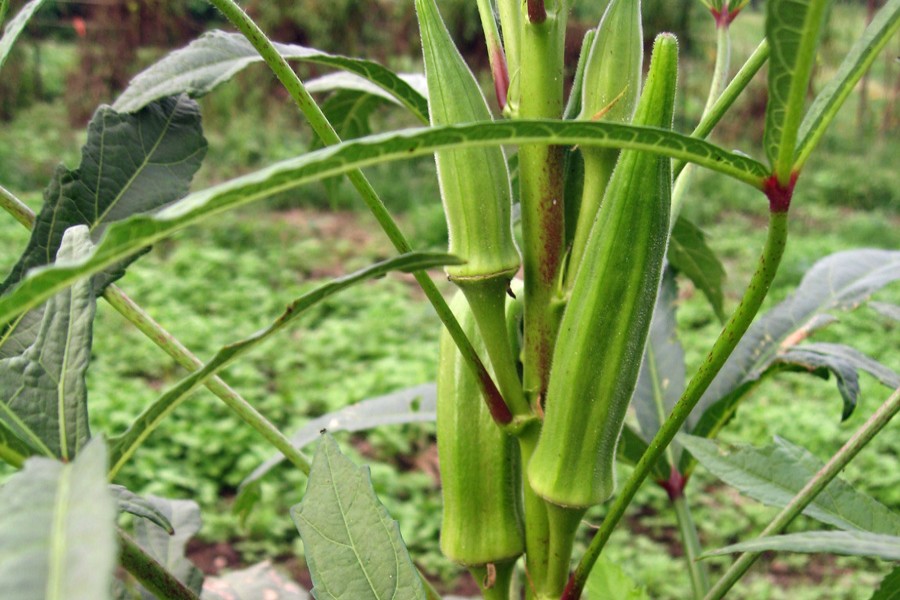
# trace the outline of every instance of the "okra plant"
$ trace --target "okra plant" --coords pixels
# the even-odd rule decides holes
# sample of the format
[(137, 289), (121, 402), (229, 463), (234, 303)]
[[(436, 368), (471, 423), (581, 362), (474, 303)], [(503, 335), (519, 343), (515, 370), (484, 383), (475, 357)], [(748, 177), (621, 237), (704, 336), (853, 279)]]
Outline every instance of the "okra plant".
[[(208, 582), (183, 556), (185, 542), (198, 528), (197, 508), (189, 502), (140, 497), (115, 483), (119, 472), (157, 427), (199, 387), (205, 386), (282, 454), (259, 467), (243, 484), (241, 502), (252, 506), (257, 483), (283, 458), (309, 477), (292, 511), (318, 598), (438, 598), (438, 594), (411, 561), (396, 524), (380, 505), (365, 474), (344, 457), (327, 431), (436, 418), (443, 496), (442, 551), (470, 571), (487, 599), (607, 598), (621, 574), (593, 568), (642, 484), (663, 486), (671, 501), (695, 598), (722, 599), (764, 550), (835, 552), (900, 560), (900, 516), (835, 477), (900, 409), (900, 376), (849, 346), (806, 342), (834, 310), (851, 310), (900, 276), (900, 251), (862, 250), (835, 254), (815, 264), (792, 297), (757, 317), (786, 246), (794, 193), (808, 159), (849, 94), (900, 27), (900, 0), (887, 0), (811, 104), (808, 90), (830, 4), (827, 0), (767, 0), (765, 37), (740, 69), (731, 66), (729, 28), (749, 0), (702, 0), (718, 36), (706, 108), (692, 133), (673, 130), (678, 82), (678, 41), (671, 33), (642, 31), (640, 0), (609, 0), (603, 18), (584, 38), (578, 65), (564, 65), (569, 0), (477, 0), (494, 83), (490, 102), (443, 24), (437, 0), (415, 0), (425, 74), (396, 74), (378, 63), (271, 41), (233, 0), (210, 0), (240, 33), (211, 32), (139, 73), (112, 106), (100, 107), (90, 124), (78, 169), (58, 168), (38, 215), (2, 187), (0, 205), (31, 232), (31, 240), (0, 287), (0, 459), (21, 470), (0, 487), (0, 590), (14, 598), (303, 598), (264, 567)], [(397, 256), (335, 280), (298, 298), (268, 327), (200, 361), (114, 283), (151, 244), (225, 211), (335, 175), (346, 175), (397, 250)], [(391, 271), (412, 272), (443, 323), (437, 384), (373, 400), (317, 420), (290, 439), (217, 375), (327, 297)], [(196, 99), (257, 61), (271, 68), (322, 143), (320, 149), (199, 191), (187, 192), (206, 151)], [(770, 448), (731, 446), (713, 440), (758, 381), (785, 369), (836, 376), (848, 418), (859, 396), (858, 371), (869, 372), (893, 392), (826, 464), (783, 439)], [(115, 436), (89, 432), (86, 379), (96, 298), (102, 298), (189, 372)], [(722, 303), (721, 265), (697, 228), (680, 214), (695, 169), (708, 169), (757, 190), (770, 215), (756, 270), (731, 316)], [(360, 169), (433, 153), (449, 235), (447, 253), (420, 251), (406, 237)], [(742, 492), (782, 509), (759, 537), (704, 553), (690, 514), (686, 487), (698, 462)], [(677, 285), (687, 277), (707, 296), (723, 328), (698, 370), (687, 380), (675, 323)], [(310, 90), (372, 95), (410, 113), (423, 127), (342, 140), (340, 103), (317, 105)], [(767, 100), (763, 148), (731, 152), (706, 139), (766, 63)], [(45, 0), (32, 0), (10, 19), (0, 42), (0, 68), (27, 22)], [(303, 83), (289, 61), (308, 62), (345, 72), (342, 77)], [(830, 526), (831, 530), (781, 535), (801, 512)], [(425, 270), (441, 266), (459, 291), (449, 304)], [(702, 559), (722, 552), (741, 555), (714, 581)], [(596, 531), (583, 522), (586, 510), (602, 505), (603, 519)], [(889, 598), (898, 581), (896, 569), (872, 598)], [(616, 478), (617, 460), (633, 467), (624, 482)], [(303, 449), (313, 438), (321, 440), (311, 461)], [(645, 35), (655, 34), (650, 56), (644, 57)], [(123, 511), (135, 517), (132, 529), (119, 523)], [(585, 552), (575, 552), (577, 539), (590, 539)], [(880, 307), (896, 319), (897, 306)]]

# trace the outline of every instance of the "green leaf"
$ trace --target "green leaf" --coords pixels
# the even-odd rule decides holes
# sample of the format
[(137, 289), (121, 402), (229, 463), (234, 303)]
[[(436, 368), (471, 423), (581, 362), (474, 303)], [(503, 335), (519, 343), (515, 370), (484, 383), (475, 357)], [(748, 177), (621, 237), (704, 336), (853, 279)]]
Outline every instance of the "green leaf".
[[(387, 425), (404, 424), (418, 422), (433, 422), (436, 418), (436, 384), (430, 383), (405, 389), (382, 396), (370, 398), (309, 421), (291, 437), (291, 444), (298, 449), (302, 449), (320, 437), (323, 430), (333, 433), (339, 431), (361, 431)], [(260, 479), (284, 460), (283, 455), (279, 454), (267, 460), (254, 470), (241, 484), (242, 489)]]
[(879, 587), (870, 598), (870, 600), (900, 600), (900, 567), (895, 567), (894, 570), (883, 579)]
[(23, 438), (0, 418), (0, 460), (4, 461), (8, 464), (16, 468), (20, 468), (28, 457), (41, 453), (25, 442)]
[[(758, 448), (746, 445), (732, 445), (693, 436), (684, 435), (680, 438), (684, 446), (712, 473), (741, 492), (767, 505), (784, 507), (824, 465), (811, 452), (777, 437), (773, 446)], [(840, 479), (835, 479), (802, 511), (808, 516), (844, 530), (861, 531), (900, 536), (900, 516), (872, 498), (855, 490)]]
[(141, 518), (146, 519), (153, 523), (165, 531), (170, 535), (174, 533), (174, 528), (167, 518), (153, 501), (140, 497), (121, 485), (114, 484), (110, 486), (111, 492), (115, 498), (119, 513), (128, 513)]
[(856, 40), (832, 79), (821, 90), (801, 123), (799, 134), (797, 169), (802, 166), (856, 85), (885, 47), (900, 28), (900, 0), (889, 0), (874, 17), (860, 38)]
[(15, 43), (19, 36), (24, 30), (27, 24), (40, 7), (41, 7), (45, 0), (30, 0), (32, 1), (25, 5), (8, 24), (0, 41), (0, 69), (1, 71)]
[(99, 600), (110, 597), (116, 558), (115, 525), (115, 506), (106, 481), (106, 453), (104, 443), (99, 440), (87, 446), (74, 462), (66, 464), (48, 458), (32, 458), (27, 461), (23, 470), (13, 475), (0, 489), (0, 557), (0, 586), (4, 597), (19, 600)]
[(900, 376), (892, 370), (862, 353), (846, 345), (823, 343), (816, 343), (793, 347), (778, 355), (777, 364), (794, 366), (807, 371), (825, 370), (825, 377), (829, 371), (834, 374), (840, 392), (844, 402), (842, 420), (849, 418), (856, 406), (860, 392), (858, 370), (863, 370), (879, 380), (882, 384), (891, 389), (900, 388)]
[(232, 571), (220, 576), (207, 578), (204, 582), (202, 600), (236, 600), (240, 599), (249, 600), (257, 599), (266, 600), (308, 600), (309, 595), (295, 583), (275, 569), (269, 561), (265, 561), (242, 570)]
[(376, 497), (367, 469), (358, 468), (342, 454), (333, 439), (325, 435), (318, 447), (303, 500), (291, 509), (291, 515), (300, 533), (314, 586), (313, 592), (317, 600), (351, 598), (360, 600), (375, 599), (426, 599), (425, 593), (415, 568), (403, 543), (397, 524)]
[(879, 302), (872, 302), (868, 305), (876, 311), (884, 316), (900, 322), (900, 306), (897, 305)]
[(725, 268), (706, 242), (706, 234), (694, 224), (680, 215), (673, 228), (667, 254), (670, 264), (678, 271), (692, 281), (696, 288), (706, 296), (720, 322), (725, 322), (723, 283), (726, 277)]
[[(167, 530), (149, 520), (139, 519), (134, 522), (134, 532), (135, 542), (188, 588), (199, 594), (203, 584), (203, 574), (186, 558), (187, 543), (199, 532), (201, 525), (200, 508), (193, 500), (174, 500), (152, 496), (146, 498), (164, 518), (169, 522), (174, 533), (170, 534)], [(155, 596), (142, 589), (141, 596), (144, 600), (154, 600)]]
[[(616, 448), (616, 458), (625, 465), (636, 466), (648, 448), (648, 444), (632, 426), (626, 423), (624, 427)], [(668, 479), (670, 475), (670, 467), (661, 457), (653, 467), (650, 475), (657, 481), (664, 481)]]
[(865, 532), (823, 531), (815, 531), (766, 537), (730, 545), (720, 549), (704, 553), (701, 558), (733, 553), (775, 551), (780, 551), (818, 554), (822, 553), (870, 557), (893, 561), (900, 561), (900, 537), (882, 535)]
[[(113, 105), (118, 111), (133, 112), (159, 98), (184, 92), (194, 97), (205, 95), (251, 64), (262, 61), (261, 56), (241, 34), (210, 31), (186, 47), (170, 54), (136, 76)], [(403, 104), (423, 123), (428, 123), (427, 100), (420, 92), (391, 70), (375, 62), (330, 54), (317, 50), (296, 45), (274, 43), (276, 49), (286, 60), (298, 60), (338, 68), (358, 75), (375, 84)]]
[[(53, 297), (47, 305), (33, 343), (19, 355), (0, 360), (0, 418), (28, 445), (49, 456), (71, 459), (90, 438), (85, 375), (90, 360), (95, 298), (90, 280), (81, 280), (77, 284)], [(77, 226), (68, 230), (63, 238), (57, 258), (57, 264), (71, 263), (91, 253), (92, 247), (86, 226)]]
[(852, 250), (833, 254), (817, 262), (806, 274), (793, 295), (775, 307), (753, 323), (694, 410), (695, 414), (701, 415), (692, 433), (699, 434), (718, 430), (723, 422), (719, 420), (710, 422), (704, 414), (720, 401), (728, 400), (732, 405), (727, 410), (715, 409), (720, 417), (730, 417), (734, 410), (734, 406), (770, 368), (780, 353), (795, 345), (826, 324), (834, 320), (826, 311), (855, 309), (863, 301), (882, 287), (900, 278), (900, 252), (879, 250)]
[(588, 600), (650, 600), (646, 588), (638, 584), (618, 565), (612, 562), (602, 554), (590, 572), (585, 588)]
[(180, 229), (226, 210), (247, 204), (307, 183), (372, 165), (424, 155), (446, 148), (532, 143), (575, 144), (643, 150), (695, 162), (759, 187), (766, 174), (765, 168), (755, 160), (723, 150), (715, 145), (666, 130), (613, 123), (576, 121), (517, 121), (482, 123), (405, 131), (353, 140), (279, 163), (255, 172), (193, 194), (151, 216), (136, 216), (123, 223), (111, 224), (93, 257), (76, 267), (50, 268), (25, 278), (14, 292), (0, 299), (0, 324), (9, 322), (19, 314), (36, 306), (77, 279), (97, 272)]
[[(306, 81), (305, 86), (308, 92), (313, 93), (345, 91), (356, 91), (380, 97), (393, 104), (402, 105), (396, 97), (364, 77), (347, 72), (335, 72)], [(398, 77), (405, 82), (427, 100), (427, 84), (424, 75), (419, 73), (397, 73)]]
[(768, 74), (768, 99), (764, 137), (764, 144), (769, 161), (782, 183), (787, 183), (794, 163), (797, 134), (801, 121), (809, 81), (815, 61), (817, 47), (829, 0), (769, 0), (766, 4), (766, 37), (771, 47)]
[(290, 304), (285, 311), (273, 324), (249, 337), (221, 348), (209, 362), (183, 379), (153, 403), (136, 419), (125, 433), (111, 441), (111, 473), (115, 474), (150, 434), (158, 427), (159, 423), (184, 401), (188, 395), (221, 370), (278, 332), (313, 306), (335, 294), (368, 279), (379, 277), (393, 271), (413, 272), (458, 263), (455, 257), (440, 253), (409, 253), (392, 258), (334, 280), (302, 296)]
[[(652, 319), (649, 334), (637, 383), (632, 401), (644, 439), (648, 441), (652, 439), (680, 397), (685, 387), (685, 374), (684, 351), (677, 337), (676, 329), (675, 306), (677, 299), (677, 290), (674, 275), (671, 269), (665, 269)], [(676, 464), (682, 448), (676, 443), (672, 444), (674, 464)]]

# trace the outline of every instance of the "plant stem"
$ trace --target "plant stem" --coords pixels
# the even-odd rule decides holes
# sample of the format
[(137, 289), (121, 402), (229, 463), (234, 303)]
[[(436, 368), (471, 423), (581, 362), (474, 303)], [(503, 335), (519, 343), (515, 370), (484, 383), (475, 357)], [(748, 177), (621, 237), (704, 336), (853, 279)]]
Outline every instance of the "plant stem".
[[(340, 143), (341, 139), (294, 71), (254, 21), (232, 0), (209, 0), (251, 43), (294, 100), (316, 134), (326, 146)], [(492, 414), (501, 425), (508, 423), (511, 418), (511, 414), (500, 392), (436, 286), (425, 272), (417, 272), (413, 275), (458, 347), (462, 356), (473, 371)], [(349, 179), (398, 252), (403, 253), (410, 252), (412, 248), (367, 178), (358, 169), (347, 173)], [(507, 415), (509, 420), (503, 422), (504, 417), (498, 415)]]
[(691, 380), (668, 418), (654, 437), (621, 491), (612, 504), (605, 518), (570, 580), (562, 600), (574, 600), (580, 597), (590, 571), (645, 478), (651, 473), (656, 462), (674, 438), (694, 407), (708, 387), (748, 328), (766, 296), (783, 254), (787, 235), (787, 211), (770, 211), (768, 235), (756, 269), (739, 305), (719, 335), (706, 359)]
[[(516, 0), (497, 0), (497, 4), (507, 65), (508, 74), (510, 78), (511, 89), (515, 87), (519, 76), (520, 54), (521, 16), (520, 2)], [(511, 116), (516, 115), (518, 108), (517, 94), (513, 93), (511, 101), (507, 106), (505, 112)]]
[(495, 91), (499, 108), (502, 112), (506, 108), (509, 86), (509, 75), (506, 58), (494, 14), (491, 0), (477, 0), (478, 9), (488, 51)]
[[(523, 487), (525, 522), (526, 554), (525, 559), (528, 597), (532, 598), (537, 590), (537, 586), (546, 580), (550, 540), (550, 528), (548, 514), (548, 504), (533, 491), (526, 478), (523, 477)], [(540, 428), (537, 423), (533, 423), (524, 430), (517, 438), (520, 446), (521, 464), (527, 466), (533, 454), (539, 438)]]
[[(101, 296), (118, 312), (180, 365), (189, 371), (194, 371), (202, 367), (203, 363), (173, 335), (157, 322), (122, 290), (114, 285), (109, 285)], [(208, 380), (205, 384), (208, 389), (225, 403), (234, 412), (268, 441), (299, 469), (308, 475), (311, 467), (309, 462), (274, 425), (270, 422), (237, 392), (217, 376)], [(33, 228), (36, 216), (32, 210), (11, 193), (0, 186), (0, 206), (8, 211), (21, 223), (29, 229)]]
[(198, 596), (178, 580), (154, 558), (146, 552), (124, 532), (120, 529), (118, 533), (118, 539), (120, 550), (119, 563), (129, 573), (145, 588), (156, 597), (165, 600), (200, 600)]
[[(881, 431), (900, 410), (900, 388), (897, 388), (881, 406), (853, 435), (842, 447), (791, 500), (779, 513), (771, 523), (761, 532), (759, 537), (768, 537), (779, 533), (797, 517), (874, 437)], [(703, 600), (717, 600), (722, 598), (760, 556), (760, 552), (749, 552), (741, 555), (716, 583)]]
[(0, 26), (2, 26), (5, 20), (9, 7), (9, 0), (0, 0)]
[(510, 600), (510, 591), (512, 576), (514, 572), (516, 560), (484, 566), (470, 567), (469, 571), (482, 593), (483, 600)]
[(683, 493), (672, 500), (676, 514), (676, 518), (681, 538), (690, 579), (695, 598), (701, 599), (709, 588), (708, 574), (704, 564), (697, 560), (702, 552), (698, 536), (698, 531), (691, 515), (690, 508)]

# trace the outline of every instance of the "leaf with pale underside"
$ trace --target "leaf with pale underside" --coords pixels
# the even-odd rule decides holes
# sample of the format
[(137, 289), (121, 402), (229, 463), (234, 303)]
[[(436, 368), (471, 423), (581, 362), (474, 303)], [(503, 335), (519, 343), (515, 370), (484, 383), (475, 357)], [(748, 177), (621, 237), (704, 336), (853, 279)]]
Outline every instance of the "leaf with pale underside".
[(102, 441), (97, 440), (86, 447), (72, 463), (64, 464), (56, 460), (39, 457), (29, 459), (21, 472), (14, 474), (0, 489), (0, 557), (0, 589), (4, 598), (20, 600), (100, 600), (110, 598), (116, 558), (115, 523), (115, 506), (106, 481), (106, 451)]
[(760, 538), (727, 546), (717, 550), (705, 552), (700, 558), (736, 553), (773, 551), (818, 554), (831, 554), (872, 557), (890, 561), (900, 561), (900, 537), (861, 532), (837, 531), (815, 531)]
[(516, 121), (512, 122), (494, 122), (413, 130), (372, 136), (346, 142), (276, 164), (261, 170), (195, 193), (151, 216), (137, 216), (109, 227), (93, 256), (78, 266), (44, 269), (25, 278), (12, 293), (0, 298), (0, 324), (8, 323), (18, 315), (38, 305), (79, 278), (98, 272), (135, 252), (188, 226), (220, 213), (314, 181), (373, 165), (430, 154), (438, 150), (462, 147), (530, 143), (577, 144), (642, 150), (691, 161), (733, 176), (754, 186), (760, 186), (766, 172), (765, 168), (753, 159), (723, 150), (715, 145), (667, 130), (611, 123), (579, 121)]
[(358, 468), (342, 454), (333, 439), (325, 435), (318, 447), (303, 500), (291, 509), (291, 515), (300, 533), (313, 584), (313, 593), (318, 600), (352, 598), (360, 600), (426, 599), (425, 592), (401, 537), (397, 524), (376, 497), (367, 469)]
[(140, 518), (146, 519), (171, 535), (175, 532), (171, 523), (166, 516), (153, 501), (142, 497), (132, 492), (122, 485), (114, 484), (110, 486), (111, 492), (115, 498), (118, 509), (120, 513), (127, 513)]
[[(193, 500), (174, 500), (152, 496), (146, 498), (172, 527), (172, 533), (149, 520), (139, 519), (134, 522), (134, 541), (163, 567), (187, 587), (196, 593), (200, 593), (203, 583), (203, 574), (186, 556), (187, 543), (199, 532), (201, 525), (200, 508)], [(145, 600), (154, 600), (155, 596), (141, 588), (141, 597)]]
[(38, 9), (42, 6), (45, 0), (31, 0), (8, 23), (0, 40), (0, 70), (3, 67), (16, 41)]
[(208, 577), (204, 582), (201, 600), (308, 600), (309, 594), (288, 578), (277, 571), (270, 562), (266, 561), (244, 569), (233, 571), (214, 577)]

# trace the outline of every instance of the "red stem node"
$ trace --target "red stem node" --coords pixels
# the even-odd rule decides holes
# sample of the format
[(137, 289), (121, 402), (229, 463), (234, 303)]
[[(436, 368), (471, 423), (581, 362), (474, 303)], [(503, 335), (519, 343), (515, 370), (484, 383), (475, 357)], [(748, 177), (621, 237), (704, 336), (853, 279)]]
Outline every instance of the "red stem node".
[(531, 23), (539, 24), (544, 22), (547, 17), (544, 0), (527, 0), (527, 4), (528, 18)]
[(795, 185), (800, 172), (793, 172), (787, 185), (781, 184), (776, 175), (772, 175), (764, 181), (763, 190), (769, 200), (770, 206), (770, 211), (774, 213), (781, 213), (789, 211)]

